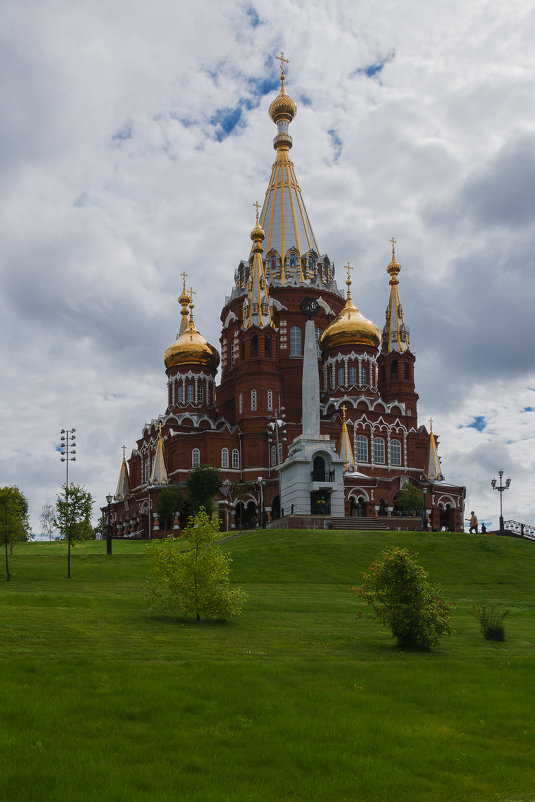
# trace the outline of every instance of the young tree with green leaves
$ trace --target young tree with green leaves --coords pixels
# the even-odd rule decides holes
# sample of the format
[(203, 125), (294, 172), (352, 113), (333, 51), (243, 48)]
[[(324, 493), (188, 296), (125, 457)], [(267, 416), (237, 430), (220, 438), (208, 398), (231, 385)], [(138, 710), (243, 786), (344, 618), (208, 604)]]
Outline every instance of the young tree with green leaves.
[(172, 530), (175, 515), (180, 514), (184, 508), (185, 504), (184, 490), (179, 486), (175, 484), (168, 486), (161, 490), (157, 504), (157, 512), (160, 529), (163, 531)]
[(17, 486), (5, 486), (0, 489), (0, 537), (5, 549), (6, 580), (10, 581), (11, 575), (9, 569), (8, 548), (9, 553), (13, 554), (13, 544), (27, 539), (31, 533), (28, 514), (28, 503), (24, 495)]
[(206, 618), (221, 618), (225, 620), (240, 613), (245, 597), (242, 589), (230, 586), (230, 556), (222, 550), (217, 541), (219, 537), (219, 523), (216, 513), (211, 517), (202, 508), (198, 514), (190, 519), (183, 534), (191, 547), (185, 552), (183, 539), (169, 538), (154, 541), (149, 548), (153, 561), (146, 599), (152, 615), (172, 615), (195, 616), (197, 621)]
[(427, 651), (433, 646), (437, 645), (441, 637), (451, 633), (450, 621), (453, 605), (445, 602), (439, 597), (439, 588), (431, 585), (426, 571), (415, 559), (417, 555), (411, 555), (407, 549), (392, 547), (384, 552), (379, 560), (375, 561), (363, 576), (363, 585), (351, 590), (359, 595), (366, 605), (371, 606), (377, 619), (382, 623), (389, 626), (400, 648)]
[(76, 542), (91, 539), (93, 535), (93, 529), (91, 522), (93, 499), (90, 493), (82, 486), (71, 483), (62, 485), (62, 493), (58, 494), (56, 504), (56, 516), (54, 520), (54, 524), (68, 544), (68, 578), (71, 579), (71, 546)]
[(193, 468), (186, 482), (186, 486), (188, 495), (188, 503), (191, 514), (196, 515), (202, 506), (209, 516), (214, 512), (213, 498), (219, 490), (222, 484), (222, 478), (220, 472), (215, 468), (211, 466), (202, 465)]
[(395, 496), (395, 505), (404, 512), (409, 514), (413, 513), (418, 514), (422, 513), (424, 505), (424, 499), (423, 494), (415, 485), (408, 481), (404, 488)]

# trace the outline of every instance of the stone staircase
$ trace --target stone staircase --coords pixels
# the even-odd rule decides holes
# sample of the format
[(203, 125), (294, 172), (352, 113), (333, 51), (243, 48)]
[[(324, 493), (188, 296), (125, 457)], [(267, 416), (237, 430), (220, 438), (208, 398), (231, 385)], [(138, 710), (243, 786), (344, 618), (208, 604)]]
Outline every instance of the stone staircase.
[(388, 528), (380, 519), (373, 517), (332, 517), (330, 528), (340, 530), (387, 530)]

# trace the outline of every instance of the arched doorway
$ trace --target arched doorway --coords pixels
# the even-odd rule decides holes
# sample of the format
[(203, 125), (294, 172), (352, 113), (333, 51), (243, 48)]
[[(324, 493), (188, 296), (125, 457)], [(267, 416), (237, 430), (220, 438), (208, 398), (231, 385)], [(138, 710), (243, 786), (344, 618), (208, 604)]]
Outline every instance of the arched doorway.
[(280, 496), (275, 496), (272, 501), (271, 506), (271, 515), (272, 521), (281, 517), (280, 502)]
[(350, 517), (364, 517), (364, 499), (361, 495), (356, 501), (354, 497), (351, 497), (350, 504)]
[(235, 527), (238, 529), (246, 529), (255, 528), (257, 521), (257, 511), (255, 502), (251, 500), (246, 503), (242, 501), (237, 503), (235, 511)]
[(325, 481), (325, 461), (323, 457), (319, 455), (314, 457), (313, 462), (312, 481), (318, 481), (322, 482)]
[(386, 500), (382, 497), (379, 501), (379, 506), (378, 515), (381, 516), (387, 516), (387, 511)]

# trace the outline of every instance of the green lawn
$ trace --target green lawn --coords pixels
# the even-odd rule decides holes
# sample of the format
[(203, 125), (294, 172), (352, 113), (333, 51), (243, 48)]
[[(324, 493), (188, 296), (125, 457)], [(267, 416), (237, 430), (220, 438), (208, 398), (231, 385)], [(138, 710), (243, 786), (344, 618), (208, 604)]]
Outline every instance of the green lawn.
[[(149, 565), (145, 543), (113, 541), (113, 556), (105, 556), (105, 541), (76, 545), (72, 555), (72, 580), (66, 578), (66, 547), (59, 543), (18, 544), (10, 563), (12, 582), (0, 581), (0, 799), (10, 802), (112, 800), (170, 802), (176, 800), (300, 800), (417, 802), (535, 800), (535, 543), (499, 537), (442, 534), (268, 531), (246, 534), (226, 544), (233, 558), (233, 577), (249, 594), (243, 614), (228, 624), (148, 619), (143, 602), (144, 584)], [(400, 653), (389, 634), (366, 614), (356, 621), (357, 597), (349, 592), (361, 573), (386, 546), (399, 543), (418, 553), (432, 580), (442, 585), (444, 598), (455, 602), (454, 633), (429, 654)], [(486, 601), (508, 607), (505, 643), (484, 642), (469, 606)]]

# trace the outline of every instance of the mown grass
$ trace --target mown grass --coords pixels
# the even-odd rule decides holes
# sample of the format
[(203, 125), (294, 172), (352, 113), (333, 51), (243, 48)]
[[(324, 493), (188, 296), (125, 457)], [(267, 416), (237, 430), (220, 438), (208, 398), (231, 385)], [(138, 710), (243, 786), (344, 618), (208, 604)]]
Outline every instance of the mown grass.
[[(105, 557), (105, 542), (77, 545), (73, 551), (72, 580), (66, 579), (66, 547), (59, 543), (20, 544), (11, 561), (13, 579), (0, 585), (0, 800), (233, 800), (438, 800), (535, 800), (534, 722), (535, 612), (535, 544), (517, 540), (481, 536), (401, 533), (271, 532), (249, 533), (226, 544), (233, 558), (233, 579), (246, 589), (248, 598), (243, 614), (229, 624), (148, 619), (143, 596), (149, 560), (145, 543), (114, 541), (112, 557)], [(428, 655), (398, 652), (391, 636), (366, 615), (356, 621), (357, 598), (349, 592), (367, 566), (387, 546), (395, 542), (418, 552), (433, 581), (442, 584), (444, 597), (456, 603), (454, 634)], [(501, 604), (510, 610), (505, 643), (486, 643), (469, 609), (473, 603)]]

